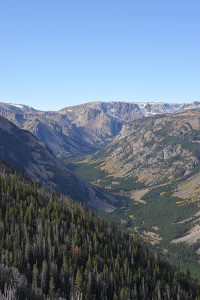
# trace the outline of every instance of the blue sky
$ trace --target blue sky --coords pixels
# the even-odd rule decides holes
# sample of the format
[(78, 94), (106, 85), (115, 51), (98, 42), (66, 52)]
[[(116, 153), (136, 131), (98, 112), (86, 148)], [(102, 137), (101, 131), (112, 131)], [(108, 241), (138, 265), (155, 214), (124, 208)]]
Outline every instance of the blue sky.
[(187, 0), (120, 0), (14, 0), (0, 0), (0, 101), (26, 104), (42, 110), (56, 110), (67, 106), (94, 101), (141, 101), (184, 102), (200, 101), (200, 1)]

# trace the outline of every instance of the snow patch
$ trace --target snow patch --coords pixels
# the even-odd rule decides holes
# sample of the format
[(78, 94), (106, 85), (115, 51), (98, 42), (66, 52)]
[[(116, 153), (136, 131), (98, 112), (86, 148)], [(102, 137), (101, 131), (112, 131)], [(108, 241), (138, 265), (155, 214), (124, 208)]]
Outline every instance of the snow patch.
[(147, 104), (141, 103), (137, 104), (139, 107), (140, 108), (145, 108), (145, 105)]
[(15, 104), (11, 104), (9, 105), (14, 106), (19, 108), (23, 108), (24, 106), (23, 105)]
[(28, 111), (32, 110), (36, 110), (31, 107), (27, 105), (17, 104), (8, 103), (8, 105), (21, 109), (24, 111), (25, 111), (29, 110)]
[(111, 109), (107, 109), (106, 113), (110, 116), (114, 116), (114, 109), (113, 108)]

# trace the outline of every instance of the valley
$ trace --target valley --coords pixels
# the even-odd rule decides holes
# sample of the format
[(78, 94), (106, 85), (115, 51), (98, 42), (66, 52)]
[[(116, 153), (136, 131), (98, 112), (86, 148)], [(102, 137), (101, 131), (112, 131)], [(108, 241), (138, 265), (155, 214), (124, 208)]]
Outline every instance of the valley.
[[(176, 192), (188, 179), (188, 175), (175, 179), (163, 184), (147, 187), (141, 183), (137, 184), (135, 178), (116, 178), (106, 177), (109, 175), (104, 170), (104, 177), (98, 173), (93, 165), (95, 171), (92, 173), (92, 163), (90, 166), (84, 163), (80, 166), (74, 167), (76, 172), (82, 175), (86, 174), (85, 178), (95, 185), (104, 189), (115, 196), (118, 200), (115, 205), (115, 210), (107, 215), (104, 211), (99, 214), (124, 228), (128, 228), (133, 234), (139, 234), (141, 239), (148, 243), (149, 247), (155, 251), (158, 251), (162, 256), (166, 257), (175, 263), (180, 265), (181, 268), (190, 269), (193, 275), (199, 278), (199, 255), (198, 250), (200, 246), (199, 236), (197, 236), (193, 243), (188, 243), (186, 238), (184, 248), (181, 242), (181, 238), (185, 237), (191, 231), (199, 224), (199, 210), (200, 192), (195, 192), (196, 198), (191, 200), (187, 199), (183, 200), (176, 196)], [(199, 177), (200, 171), (198, 167), (192, 176), (194, 178)], [(177, 239), (177, 243), (172, 242)], [(95, 179), (94, 172), (97, 174)], [(198, 188), (200, 183), (198, 180)]]
[[(0, 162), (0, 261), (0, 299), (5, 300), (11, 299), (15, 300), (20, 299), (37, 300), (50, 299), (54, 300), (81, 299), (95, 299), (99, 300), (110, 299), (122, 300), (127, 299), (157, 299), (157, 296), (164, 298), (168, 297), (176, 300), (185, 298), (196, 299), (200, 293), (199, 282), (192, 278), (189, 272), (184, 273), (174, 266), (165, 261), (157, 254), (155, 255), (139, 242), (138, 237), (120, 229), (106, 220), (99, 217), (85, 206), (71, 200), (69, 196), (62, 195), (58, 191), (52, 192), (47, 188), (33, 181), (27, 176), (16, 171), (6, 164)], [(146, 232), (147, 236), (159, 240), (158, 235)]]
[[(21, 149), (23, 155), (14, 159), (15, 146), (19, 141), (7, 130), (6, 134), (10, 136), (10, 145), (0, 147), (10, 147), (10, 157), (6, 151), (0, 151), (7, 154), (1, 158), (54, 188), (70, 195), (74, 199), (83, 202), (98, 211), (99, 215), (110, 220), (118, 225), (123, 229), (128, 229), (131, 234), (137, 234), (143, 242), (147, 243), (152, 251), (158, 251), (161, 255), (185, 270), (189, 269), (194, 277), (200, 278), (199, 252), (200, 246), (199, 233), (200, 173), (200, 115), (198, 102), (186, 105), (144, 104), (114, 103), (105, 103), (95, 102), (93, 103), (65, 108), (57, 112), (42, 112), (26, 106), (17, 106), (6, 104), (0, 104), (0, 114), (17, 125), (14, 129), (18, 136), (31, 134), (32, 144), (26, 142), (30, 147), (24, 152), (24, 145)], [(27, 166), (23, 160), (23, 156), (27, 158)]]
[(70, 162), (71, 167), (79, 174), (91, 182), (93, 186), (99, 187), (115, 196), (118, 200), (114, 205), (116, 209), (108, 215), (102, 212), (99, 214), (118, 224), (123, 228), (128, 228), (131, 232), (136, 233), (155, 250), (160, 252), (164, 256), (177, 263), (185, 269), (189, 268), (195, 276), (199, 277), (199, 257), (200, 237), (199, 230), (200, 178), (199, 157), (200, 145), (199, 141), (200, 115), (198, 111), (191, 111), (173, 115), (164, 115), (136, 121), (124, 125), (118, 136), (108, 145), (96, 153)]
[(200, 78), (200, 17), (200, 1), (58, 1), (4, 1), (0, 2), (0, 300), (200, 300)]
[(60, 161), (48, 147), (36, 138), (33, 134), (26, 130), (22, 130), (6, 119), (0, 116), (0, 159), (10, 164), (15, 168), (24, 172), (28, 175), (45, 185), (49, 186), (50, 189), (54, 190), (58, 190), (63, 193), (71, 196), (75, 200), (82, 202), (85, 202), (90, 206), (96, 209), (103, 209), (106, 211), (111, 211), (114, 209), (112, 205), (108, 203), (109, 197), (106, 193), (102, 194), (98, 191), (93, 189), (91, 185), (85, 180), (76, 174)]
[(40, 111), (26, 105), (20, 105), (4, 103), (0, 103), (0, 115), (8, 119), (20, 128), (27, 130), (34, 134), (35, 136), (52, 150), (56, 156), (62, 159), (67, 159), (89, 153), (93, 153), (112, 141), (121, 130), (123, 125), (128, 122), (148, 117), (166, 113), (176, 113), (187, 110), (200, 108), (200, 102), (184, 103), (143, 103), (113, 102), (92, 102), (74, 106), (66, 107), (57, 111)]

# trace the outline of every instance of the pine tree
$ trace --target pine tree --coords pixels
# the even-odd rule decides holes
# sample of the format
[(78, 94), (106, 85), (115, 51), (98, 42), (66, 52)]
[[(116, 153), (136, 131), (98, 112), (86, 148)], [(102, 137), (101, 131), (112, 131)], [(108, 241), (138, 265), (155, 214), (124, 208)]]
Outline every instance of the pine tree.
[(79, 270), (78, 268), (75, 280), (74, 292), (75, 298), (77, 300), (81, 300), (82, 298), (83, 293), (82, 292), (82, 276), (80, 268)]
[(41, 282), (41, 288), (44, 294), (45, 293), (46, 295), (47, 289), (47, 284), (48, 280), (47, 275), (48, 268), (47, 263), (46, 261), (43, 261), (42, 266)]
[(32, 289), (33, 293), (37, 294), (38, 279), (38, 269), (35, 263), (33, 267), (32, 282)]
[(55, 278), (51, 277), (49, 283), (49, 291), (48, 295), (49, 299), (54, 300), (54, 289), (55, 291), (54, 279)]

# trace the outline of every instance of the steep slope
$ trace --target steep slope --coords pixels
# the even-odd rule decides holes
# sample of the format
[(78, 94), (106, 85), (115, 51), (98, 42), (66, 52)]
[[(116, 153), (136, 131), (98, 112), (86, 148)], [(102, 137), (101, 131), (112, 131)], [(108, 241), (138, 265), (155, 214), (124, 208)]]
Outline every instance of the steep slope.
[(199, 283), (191, 277), (190, 273), (185, 274), (173, 266), (150, 253), (147, 247), (141, 246), (137, 237), (122, 231), (104, 220), (100, 219), (86, 208), (57, 193), (53, 193), (31, 181), (26, 177), (18, 174), (0, 162), (0, 263), (0, 299), (10, 299), (14, 300), (21, 299), (33, 300), (50, 299), (54, 300), (79, 299), (95, 299), (99, 300), (108, 299), (122, 300), (129, 299), (175, 299), (196, 299), (200, 294)]
[(96, 195), (96, 193), (92, 188), (88, 182), (75, 174), (65, 166), (58, 160), (50, 149), (37, 139), (34, 135), (27, 131), (20, 129), (3, 117), (0, 117), (0, 159), (9, 163), (14, 167), (23, 171), (29, 175), (34, 176), (42, 182), (51, 186), (52, 188), (57, 189), (64, 193), (71, 195), (74, 199), (87, 202), (88, 204), (97, 209), (103, 209), (108, 210), (112, 209), (112, 206), (99, 199)]
[(118, 223), (123, 227), (127, 227), (136, 232), (157, 251), (169, 257), (173, 261), (178, 261), (185, 268), (190, 268), (194, 273), (199, 274), (200, 248), (200, 213), (199, 209), (200, 201), (200, 111), (186, 111), (175, 115), (167, 114), (135, 121), (125, 124), (119, 135), (111, 143), (95, 154), (88, 156), (85, 160), (74, 162), (74, 170), (89, 180), (92, 184), (110, 191), (118, 200), (115, 211), (109, 214), (109, 218)]
[(92, 151), (90, 145), (85, 142), (84, 136), (81, 135), (75, 124), (71, 123), (67, 116), (61, 115), (55, 112), (45, 112), (32, 109), (32, 108), (21, 105), (0, 104), (0, 114), (4, 117), (8, 119), (20, 128), (23, 129), (28, 130), (33, 133), (36, 137), (50, 148), (56, 155), (60, 156), (64, 155), (66, 158), (70, 155), (78, 155)]
[(189, 104), (146, 103), (107, 102), (94, 102), (75, 106), (67, 107), (56, 112), (49, 112), (39, 111), (24, 105), (19, 105), (0, 103), (0, 114), (8, 119), (22, 129), (30, 130), (35, 136), (49, 147), (58, 156), (62, 158), (67, 158), (95, 151), (114, 139), (114, 138), (120, 131), (124, 123), (150, 116), (166, 113), (175, 113), (188, 109), (200, 107), (200, 103), (196, 102)]
[(199, 165), (200, 157), (200, 111), (188, 111), (174, 115), (164, 115), (133, 122), (124, 125), (120, 133), (111, 144), (101, 150), (91, 158), (92, 162), (99, 163), (99, 168), (109, 174), (109, 176), (124, 178), (125, 177), (135, 177), (137, 181), (148, 185), (164, 183), (173, 178), (176, 178), (185, 174), (189, 174), (195, 167)]
[(0, 106), (0, 114), (8, 119), (22, 129), (26, 129), (33, 133), (36, 137), (49, 147), (58, 157), (63, 158), (80, 155), (86, 153), (93, 152), (98, 149), (104, 144), (113, 139), (116, 134), (122, 129), (122, 122), (106, 114), (102, 110), (96, 109), (85, 109), (81, 123), (80, 120), (81, 112), (77, 111), (78, 116), (72, 117), (67, 109), (66, 113), (60, 112), (45, 112), (36, 110), (22, 106), (11, 105), (2, 103)]

